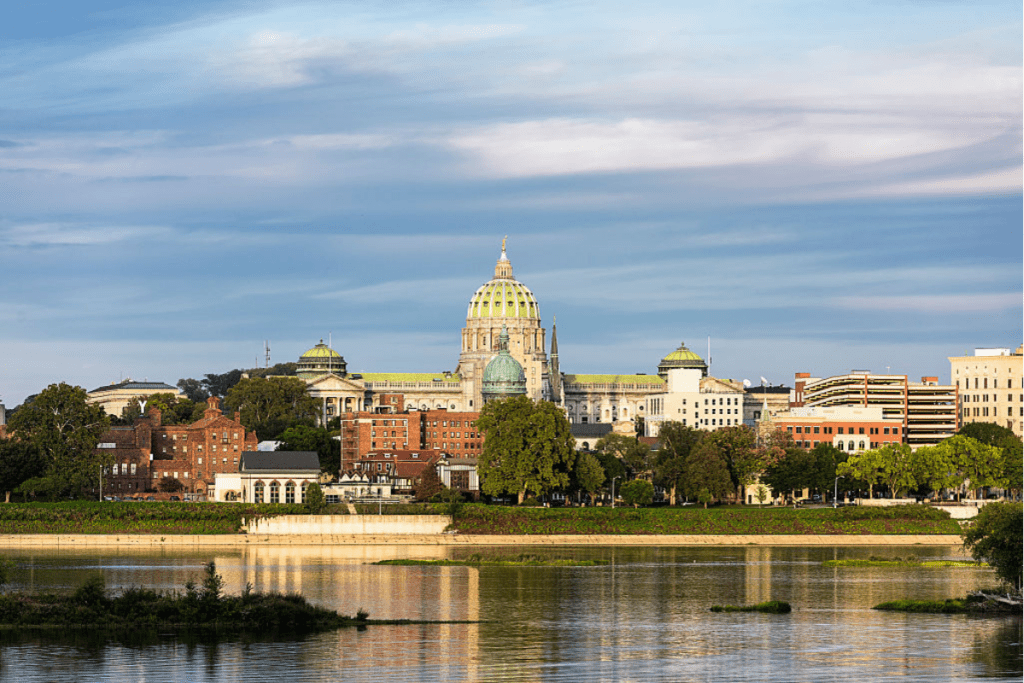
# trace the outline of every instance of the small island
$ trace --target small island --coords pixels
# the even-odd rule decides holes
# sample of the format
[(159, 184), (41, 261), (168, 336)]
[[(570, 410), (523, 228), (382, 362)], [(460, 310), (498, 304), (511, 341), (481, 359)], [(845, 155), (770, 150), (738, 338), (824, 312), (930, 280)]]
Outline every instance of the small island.
[(912, 555), (905, 558), (898, 556), (886, 558), (873, 555), (866, 559), (827, 560), (822, 563), (825, 567), (912, 567), (941, 568), (955, 567), (968, 568), (989, 568), (987, 564), (979, 561), (971, 560), (922, 560)]
[(582, 560), (570, 558), (546, 558), (538, 555), (522, 553), (516, 556), (500, 556), (488, 557), (475, 553), (461, 559), (426, 560), (404, 559), (385, 560), (371, 563), (375, 566), (442, 566), (499, 567), (522, 566), (537, 567), (541, 566), (554, 567), (585, 567), (606, 565), (610, 563), (606, 560)]
[(722, 605), (713, 605), (709, 611), (718, 613), (725, 612), (756, 612), (770, 614), (789, 614), (792, 610), (790, 603), (783, 601), (768, 601), (748, 606)]
[(206, 565), (203, 581), (198, 586), (192, 579), (186, 583), (183, 592), (162, 592), (139, 587), (129, 587), (117, 595), (109, 594), (100, 575), (93, 576), (70, 595), (50, 593), (36, 594), (15, 593), (0, 595), (0, 630), (74, 631), (89, 630), (117, 633), (134, 632), (153, 632), (182, 634), (199, 632), (238, 633), (253, 635), (306, 635), (348, 627), (364, 628), (368, 625), (442, 623), (467, 623), (450, 621), (372, 620), (362, 609), (353, 617), (310, 604), (301, 595), (256, 592), (249, 583), (239, 596), (223, 595), (223, 580), (212, 561)]

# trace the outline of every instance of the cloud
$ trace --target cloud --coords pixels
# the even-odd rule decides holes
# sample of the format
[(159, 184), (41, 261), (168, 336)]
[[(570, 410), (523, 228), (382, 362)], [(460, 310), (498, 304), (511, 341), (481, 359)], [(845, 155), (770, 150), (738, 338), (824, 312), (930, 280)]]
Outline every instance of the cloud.
[(144, 238), (150, 240), (171, 234), (172, 230), (162, 226), (128, 226), (120, 225), (86, 226), (75, 224), (53, 223), (24, 223), (4, 226), (0, 225), (0, 243), (13, 247), (108, 245), (113, 243)]
[(899, 311), (906, 311), (930, 313), (992, 312), (1013, 309), (1021, 309), (1024, 304), (1024, 297), (1019, 293), (979, 293), (975, 294), (909, 295), (881, 296), (854, 296), (836, 297), (831, 301), (840, 308), (856, 310)]

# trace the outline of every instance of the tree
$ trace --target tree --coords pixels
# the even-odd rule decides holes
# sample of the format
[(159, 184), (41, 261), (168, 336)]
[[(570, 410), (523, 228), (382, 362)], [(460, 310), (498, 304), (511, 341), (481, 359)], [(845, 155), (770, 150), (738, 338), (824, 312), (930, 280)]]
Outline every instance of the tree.
[(146, 409), (156, 408), (161, 411), (161, 422), (166, 425), (191, 424), (203, 418), (207, 406), (205, 402), (194, 402), (187, 398), (180, 397), (169, 392), (152, 394), (147, 398)]
[(170, 476), (164, 476), (159, 481), (157, 487), (159, 491), (169, 493), (176, 493), (182, 491), (184, 487), (183, 483), (177, 478)]
[(764, 502), (768, 499), (769, 495), (768, 489), (764, 485), (758, 484), (755, 490), (755, 496), (758, 501), (759, 507), (763, 506)]
[[(700, 449), (713, 450), (724, 464), (732, 486), (732, 492), (737, 493), (740, 487), (752, 485), (765, 467), (765, 451), (756, 447), (756, 435), (751, 428), (743, 426), (722, 428), (708, 433), (701, 441)], [(709, 492), (717, 498), (725, 494), (719, 493), (716, 488), (708, 485)]]
[(566, 487), (569, 483), (569, 474), (575, 458), (575, 440), (571, 433), (570, 426), (560, 408), (548, 401), (534, 402), (524, 395), (486, 403), (477, 422), (477, 427), (485, 435), (483, 451), (478, 464), (482, 492), (490, 495), (515, 494), (520, 504), (529, 495), (539, 496), (551, 490)]
[(571, 473), (573, 487), (588, 494), (593, 501), (595, 493), (599, 490), (606, 480), (605, 472), (599, 460), (594, 454), (582, 451), (577, 453), (575, 463)]
[(653, 485), (647, 480), (638, 479), (627, 482), (620, 488), (620, 495), (625, 503), (638, 507), (641, 505), (649, 505), (653, 500)]
[(932, 454), (935, 462), (932, 466), (946, 468), (946, 487), (959, 489), (968, 484), (975, 489), (1003, 484), (1003, 466), (1001, 449), (960, 434), (944, 440), (934, 447)]
[(683, 492), (688, 497), (697, 499), (706, 506), (714, 498), (721, 498), (735, 491), (724, 454), (713, 441), (705, 437), (691, 452), (686, 460), (683, 473)]
[(0, 439), (0, 491), (8, 493), (16, 490), (22, 483), (28, 480), (44, 476), (46, 469), (46, 462), (42, 455), (32, 443), (14, 437), (9, 439)]
[(442, 492), (445, 488), (442, 480), (438, 474), (435, 464), (429, 464), (422, 472), (413, 489), (415, 500), (419, 502), (425, 502), (429, 501), (436, 495)]
[(1019, 592), (1022, 584), (1022, 555), (1024, 555), (1024, 543), (1022, 543), (1022, 527), (1024, 527), (1024, 516), (1021, 503), (990, 503), (981, 508), (971, 525), (962, 532), (964, 548), (976, 559), (986, 561), (994, 567), (1000, 579), (1010, 584)]
[(914, 473), (917, 468), (914, 457), (909, 445), (903, 444), (886, 444), (880, 448), (868, 450), (858, 454), (851, 455), (848, 460), (837, 468), (839, 475), (850, 476), (862, 479), (868, 483), (870, 493), (875, 483), (885, 483), (894, 499), (902, 492), (919, 485)]
[(22, 406), (10, 421), (10, 431), (20, 439), (31, 444), (42, 457), (46, 464), (44, 483), (38, 490), (46, 491), (52, 496), (80, 496), (97, 486), (102, 467), (113, 462), (109, 452), (97, 448), (101, 435), (109, 428), (110, 420), (101, 406), (88, 403), (86, 391), (80, 387), (61, 383), (51, 385), (41, 392), (30, 404)]
[(600, 438), (595, 446), (595, 450), (601, 453), (614, 456), (626, 466), (635, 478), (649, 473), (653, 465), (649, 446), (633, 437), (610, 433)]
[(326, 499), (322, 489), (318, 483), (313, 482), (306, 488), (304, 504), (307, 510), (310, 514), (319, 514), (326, 506)]
[(204, 403), (211, 394), (206, 390), (202, 381), (190, 378), (185, 379), (179, 379), (176, 386), (184, 393), (186, 398), (194, 403)]
[(1002, 452), (1002, 486), (1015, 492), (1020, 492), (1022, 488), (1022, 473), (1024, 473), (1024, 442), (1010, 429), (993, 423), (983, 422), (965, 424), (959, 431), (958, 435), (972, 438), (986, 445), (1000, 448)]
[(321, 471), (335, 476), (339, 475), (340, 463), (340, 441), (334, 438), (327, 429), (302, 425), (287, 428), (278, 438), (280, 442), (277, 451), (314, 451), (318, 454)]
[(203, 389), (211, 396), (215, 396), (225, 398), (230, 390), (242, 380), (243, 370), (235, 369), (222, 374), (206, 374), (201, 382)]
[(248, 429), (254, 431), (261, 440), (276, 438), (289, 427), (301, 425), (311, 426), (315, 424), (319, 410), (318, 402), (306, 393), (306, 382), (294, 377), (274, 377), (270, 378), (248, 378), (240, 381), (228, 391), (224, 401), (227, 409), (240, 411), (241, 423)]
[(791, 447), (773, 464), (767, 467), (760, 480), (771, 487), (773, 491), (781, 495), (806, 488), (812, 488), (812, 483), (815, 479), (815, 471), (816, 457), (809, 451), (796, 447)]
[(143, 410), (140, 401), (136, 398), (132, 398), (123, 409), (120, 416), (112, 418), (112, 424), (116, 423), (119, 424), (129, 426), (134, 424), (135, 420), (143, 415)]
[(692, 427), (686, 426), (679, 422), (670, 421), (662, 423), (658, 435), (660, 446), (654, 457), (654, 482), (669, 491), (670, 505), (676, 505), (677, 491), (682, 489), (687, 459), (694, 447), (698, 444), (705, 433)]

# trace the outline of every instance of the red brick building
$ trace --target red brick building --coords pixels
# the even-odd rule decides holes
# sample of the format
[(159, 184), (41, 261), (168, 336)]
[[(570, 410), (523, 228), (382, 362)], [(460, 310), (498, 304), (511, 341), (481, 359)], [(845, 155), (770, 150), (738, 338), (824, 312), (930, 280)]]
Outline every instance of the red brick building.
[(341, 416), (341, 470), (346, 470), (367, 454), (378, 450), (403, 451), (429, 450), (457, 457), (477, 457), (482, 453), (483, 435), (476, 428), (475, 423), (479, 416), (479, 412), (451, 412), (444, 409), (404, 411), (401, 395), (396, 394), (392, 412), (366, 412), (346, 413)]
[(353, 463), (351, 469), (357, 472), (362, 472), (373, 478), (386, 477), (391, 483), (392, 494), (411, 495), (417, 482), (423, 475), (428, 467), (435, 467), (442, 455), (437, 451), (425, 449), (423, 450), (382, 450), (369, 452)]
[(120, 496), (133, 495), (155, 491), (162, 478), (169, 477), (180, 481), (184, 493), (204, 497), (213, 492), (215, 473), (237, 472), (241, 452), (257, 450), (256, 433), (248, 432), (239, 422), (237, 413), (232, 420), (221, 412), (218, 398), (211, 396), (203, 418), (189, 425), (162, 425), (160, 410), (154, 408), (129, 427), (113, 427), (101, 437), (98, 449), (112, 455), (113, 463), (104, 476), (104, 493)]
[(821, 443), (827, 443), (847, 452), (859, 452), (880, 447), (888, 443), (902, 444), (904, 427), (902, 419), (885, 417), (880, 406), (842, 406), (833, 408), (817, 408), (807, 407), (793, 408), (772, 418), (771, 423), (775, 428), (787, 431), (793, 438), (797, 446), (810, 449)]

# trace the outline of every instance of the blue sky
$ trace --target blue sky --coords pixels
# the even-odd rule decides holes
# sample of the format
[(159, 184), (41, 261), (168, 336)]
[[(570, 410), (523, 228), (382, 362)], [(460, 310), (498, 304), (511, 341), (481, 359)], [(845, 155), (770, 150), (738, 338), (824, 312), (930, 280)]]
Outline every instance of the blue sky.
[(292, 360), (329, 333), (352, 371), (454, 370), (468, 299), (492, 273), (504, 234), (517, 277), (537, 294), (546, 328), (558, 317), (561, 364), (566, 372), (648, 372), (683, 339), (704, 356), (711, 337), (713, 375), (790, 383), (797, 370), (823, 376), (856, 368), (949, 378), (948, 357), (979, 346), (1016, 346), (1022, 342), (1022, 20), (1020, 2), (725, 2), (698, 9), (667, 2), (411, 2), (305, 3), (251, 2), (35, 2), (7, 10), (0, 32), (0, 399), (10, 407), (57, 380), (93, 388), (127, 376), (166, 381), (254, 365), (270, 339), (273, 362)]

